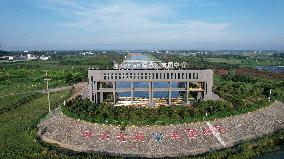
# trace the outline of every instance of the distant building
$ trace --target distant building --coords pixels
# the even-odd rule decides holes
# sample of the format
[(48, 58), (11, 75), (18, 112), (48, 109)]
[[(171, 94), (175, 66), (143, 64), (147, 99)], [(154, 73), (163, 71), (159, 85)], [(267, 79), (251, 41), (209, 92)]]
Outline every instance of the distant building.
[(27, 60), (37, 60), (37, 57), (36, 56), (31, 54), (27, 54)]
[(46, 56), (43, 55), (39, 57), (40, 60), (44, 60), (45, 61), (49, 59), (49, 58), (50, 57)]
[(14, 57), (12, 56), (5, 56), (1, 57), (1, 60), (6, 60), (13, 61), (14, 59)]

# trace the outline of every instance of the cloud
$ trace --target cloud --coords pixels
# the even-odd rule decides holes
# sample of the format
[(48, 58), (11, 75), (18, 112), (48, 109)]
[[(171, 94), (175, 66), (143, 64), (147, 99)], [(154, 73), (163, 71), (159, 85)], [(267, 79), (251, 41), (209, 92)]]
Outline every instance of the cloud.
[[(176, 14), (178, 8), (173, 5), (158, 2), (152, 3), (146, 3), (142, 1), (113, 1), (115, 0), (107, 1), (89, 1), (85, 3), (73, 0), (38, 0), (36, 3), (38, 7), (51, 10), (63, 16), (69, 17), (70, 20), (59, 25), (66, 27), (82, 29), (89, 32), (102, 42), (158, 42), (156, 41), (165, 42), (169, 42), (179, 40), (186, 40), (190, 41), (195, 40), (201, 40), (207, 37), (216, 35), (230, 26), (230, 23), (226, 22), (218, 23), (207, 22), (194, 19), (182, 19), (178, 16)], [(94, 42), (99, 41), (94, 39)]]

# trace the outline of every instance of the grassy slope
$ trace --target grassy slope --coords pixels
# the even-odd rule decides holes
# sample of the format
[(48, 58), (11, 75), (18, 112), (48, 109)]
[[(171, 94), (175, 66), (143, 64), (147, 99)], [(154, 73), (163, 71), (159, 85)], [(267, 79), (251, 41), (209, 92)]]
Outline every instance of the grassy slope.
[[(48, 112), (47, 96), (43, 96), (33, 101), (31, 101), (19, 107), (8, 112), (6, 112), (0, 115), (0, 121), (1, 125), (0, 130), (0, 158), (29, 158), (28, 156), (38, 155), (38, 153), (42, 153), (43, 148), (36, 140), (36, 132), (33, 128), (35, 121)], [(68, 91), (52, 94), (50, 98), (52, 103), (56, 102), (61, 101), (68, 95)]]

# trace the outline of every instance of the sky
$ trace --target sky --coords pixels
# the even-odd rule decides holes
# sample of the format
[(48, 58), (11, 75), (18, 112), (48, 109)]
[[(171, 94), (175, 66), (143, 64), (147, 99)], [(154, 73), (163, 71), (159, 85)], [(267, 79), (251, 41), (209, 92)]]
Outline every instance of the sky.
[(0, 42), (3, 50), (52, 50), (93, 49), (184, 49), (217, 50), (230, 49), (263, 50), (267, 49), (280, 50), (284, 50), (284, 0), (0, 0)]

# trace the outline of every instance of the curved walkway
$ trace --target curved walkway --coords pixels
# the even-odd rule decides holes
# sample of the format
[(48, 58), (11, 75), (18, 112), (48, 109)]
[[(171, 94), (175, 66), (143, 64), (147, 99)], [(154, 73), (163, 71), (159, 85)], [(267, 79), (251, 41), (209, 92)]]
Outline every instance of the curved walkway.
[(284, 103), (276, 102), (270, 106), (251, 113), (225, 118), (207, 122), (192, 123), (170, 126), (158, 126), (126, 127), (125, 131), (121, 131), (118, 126), (105, 125), (95, 124), (73, 119), (61, 114), (58, 110), (51, 114), (38, 125), (39, 135), (44, 141), (58, 144), (63, 147), (77, 151), (94, 152), (99, 152), (109, 154), (125, 156), (154, 157), (172, 157), (188, 155), (194, 155), (204, 153), (209, 151), (226, 147), (230, 147), (244, 140), (256, 138), (275, 131), (284, 128)]

